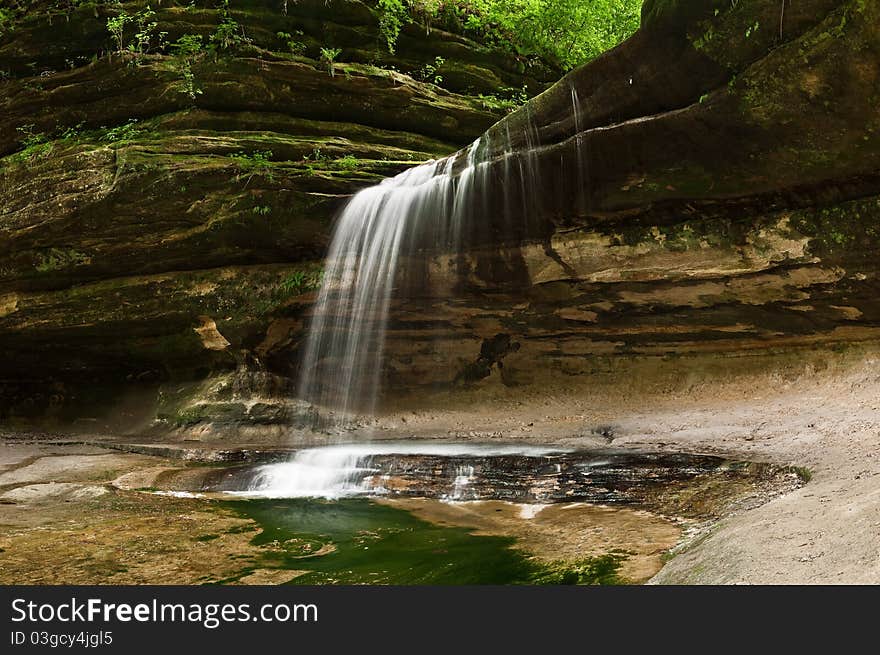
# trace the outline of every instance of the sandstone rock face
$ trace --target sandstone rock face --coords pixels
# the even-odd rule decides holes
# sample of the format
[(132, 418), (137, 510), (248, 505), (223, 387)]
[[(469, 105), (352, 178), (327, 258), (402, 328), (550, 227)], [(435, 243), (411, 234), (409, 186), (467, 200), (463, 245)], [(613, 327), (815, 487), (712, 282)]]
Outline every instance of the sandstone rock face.
[[(876, 253), (880, 238), (880, 9), (874, 0), (804, 0), (781, 7), (776, 0), (732, 4), (726, 0), (646, 0), (641, 30), (625, 43), (563, 79), (503, 121), (467, 93), (483, 93), (494, 78), (518, 87), (517, 67), (454, 35), (438, 35), (435, 51), (405, 33), (397, 56), (410, 73), (441, 52), (473, 74), (453, 76), (449, 91), (373, 67), (363, 53), (376, 34), (369, 7), (351, 2), (351, 13), (322, 14), (323, 1), (290, 3), (288, 18), (261, 2), (240, 17), (254, 43), (239, 51), (190, 63), (201, 93), (187, 96), (179, 62), (168, 56), (106, 57), (64, 71), (61, 61), (112, 48), (101, 9), (77, 10), (63, 28), (72, 35), (46, 48), (52, 30), (37, 19), (0, 41), (0, 58), (12, 76), (4, 82), (0, 222), (0, 342), (4, 413), (80, 404), (89, 393), (126, 380), (132, 387), (159, 390), (159, 415), (171, 425), (286, 423), (293, 410), (280, 400), (293, 395), (304, 320), (313, 301), (332, 217), (352, 191), (423, 159), (449, 154), (486, 130), (492, 171), (483, 190), (486, 208), (463, 254), (421, 252), (402, 269), (430, 274), (431, 285), (408, 285), (393, 309), (385, 384), (390, 396), (427, 394), (459, 384), (541, 385), (549, 379), (599, 380), (615, 376), (615, 362), (700, 355), (727, 356), (877, 340), (880, 315)], [(318, 23), (331, 25), (343, 52), (332, 76), (314, 57), (273, 54), (275, 32), (301, 30), (312, 39)], [(211, 32), (218, 19), (208, 11), (167, 8), (158, 13), (172, 40), (182, 34)], [(519, 346), (489, 367), (489, 376), (462, 375), (479, 359), (482, 344), (502, 333)], [(23, 134), (52, 133), (55, 141), (16, 155)], [(64, 128), (82, 124), (78, 138), (60, 138)]]
[[(450, 372), (432, 361), (458, 361), (458, 371), (467, 371), (487, 341), (504, 332), (522, 346), (505, 358), (498, 376), (508, 386), (592, 379), (598, 384), (615, 377), (615, 361), (710, 354), (722, 370), (731, 358), (786, 349), (875, 341), (880, 311), (875, 253), (880, 245), (880, 8), (877, 3), (815, 0), (781, 11), (778, 2), (646, 2), (639, 34), (581, 69), (487, 131), (494, 174), (485, 175), (487, 214), (471, 235), (472, 248), (459, 259), (441, 292), (403, 302), (389, 351), (396, 354), (386, 381), (401, 388), (415, 384), (449, 385)], [(415, 337), (433, 329), (443, 339), (439, 347)], [(433, 270), (446, 271), (451, 265), (439, 254)]]
[[(501, 85), (542, 91), (559, 74), (550, 67), (525, 70), (519, 61), (455, 34), (408, 25), (391, 56), (380, 35), (375, 5), (346, 0), (234, 1), (228, 13), (212, 1), (155, 5), (153, 45), (161, 32), (167, 45), (136, 54), (135, 21), (124, 28), (122, 53), (108, 30), (108, 18), (144, 11), (145, 3), (67, 3), (37, 0), (0, 39), (0, 265), (0, 417), (76, 412), (124, 388), (150, 388), (169, 380), (192, 381), (237, 370), (249, 381), (270, 347), (297, 345), (303, 309), (320, 280), (321, 262), (334, 215), (351, 194), (413, 164), (454, 151), (479, 135), (505, 113), (483, 97)], [(443, 57), (443, 86), (433, 85), (424, 70)], [(229, 46), (217, 45), (222, 24), (234, 23)], [(200, 43), (188, 54), (175, 47), (183, 36)], [(186, 423), (199, 413), (172, 411), (171, 420)], [(339, 50), (331, 66), (322, 55), (323, 47)], [(285, 378), (274, 384), (287, 392)]]

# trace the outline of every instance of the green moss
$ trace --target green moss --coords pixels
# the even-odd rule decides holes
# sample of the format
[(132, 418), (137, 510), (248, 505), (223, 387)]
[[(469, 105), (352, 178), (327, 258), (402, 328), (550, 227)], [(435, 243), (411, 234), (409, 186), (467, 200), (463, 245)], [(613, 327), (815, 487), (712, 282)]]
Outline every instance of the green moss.
[(49, 135), (44, 132), (37, 131), (34, 124), (28, 124), (15, 128), (19, 136), (19, 143), (22, 149), (5, 158), (4, 165), (17, 165), (34, 159), (47, 157), (53, 153), (54, 145)]
[(266, 177), (269, 181), (273, 181), (274, 177), (270, 160), (273, 158), (273, 153), (270, 149), (266, 151), (256, 151), (251, 153), (239, 152), (229, 156), (236, 165), (239, 171), (239, 178), (245, 178), (248, 182), (253, 176), (258, 175)]
[[(371, 503), (363, 500), (321, 501), (297, 499), (285, 501), (255, 501), (228, 503), (229, 508), (258, 523), (260, 530), (251, 543), (261, 547), (260, 568), (308, 571), (306, 575), (293, 579), (292, 584), (487, 584), (605, 585), (625, 583), (618, 570), (629, 554), (619, 551), (575, 561), (541, 562), (515, 547), (515, 540), (509, 537), (475, 536), (470, 529), (437, 525), (420, 520), (404, 510)], [(333, 546), (329, 553), (321, 555), (321, 547)]]
[(808, 468), (800, 466), (794, 466), (789, 469), (797, 475), (800, 480), (804, 483), (809, 483), (812, 479), (812, 471)]
[(72, 248), (50, 248), (49, 250), (37, 254), (35, 264), (35, 269), (41, 273), (48, 273), (72, 267), (91, 263), (91, 257), (82, 252)]
[(880, 248), (880, 198), (868, 198), (830, 206), (794, 211), (790, 220), (792, 228), (811, 238), (810, 248), (813, 253), (836, 260), (845, 259), (851, 256), (859, 257), (860, 253), (873, 252)]
[(176, 427), (189, 427), (200, 423), (229, 424), (236, 424), (246, 416), (246, 408), (242, 403), (228, 402), (218, 402), (216, 403), (200, 403), (180, 409), (176, 414), (173, 421)]
[(534, 576), (531, 584), (562, 585), (617, 585), (627, 583), (620, 577), (619, 570), (621, 565), (627, 558), (626, 553), (614, 552), (600, 556), (584, 558), (573, 562), (557, 562), (548, 564)]
[(744, 245), (748, 240), (751, 226), (740, 222), (720, 218), (714, 219), (693, 220), (686, 222), (667, 225), (641, 225), (633, 223), (616, 227), (616, 231), (611, 235), (613, 245), (636, 246), (643, 243), (658, 243), (672, 251), (685, 251), (707, 247), (716, 248), (727, 248), (737, 245)]
[(200, 542), (207, 542), (215, 540), (221, 536), (218, 534), (204, 534), (206, 535), (201, 535), (195, 538), (195, 541)]
[(195, 405), (179, 411), (174, 418), (174, 423), (176, 427), (186, 427), (198, 424), (203, 422), (207, 422), (209, 415), (206, 405)]

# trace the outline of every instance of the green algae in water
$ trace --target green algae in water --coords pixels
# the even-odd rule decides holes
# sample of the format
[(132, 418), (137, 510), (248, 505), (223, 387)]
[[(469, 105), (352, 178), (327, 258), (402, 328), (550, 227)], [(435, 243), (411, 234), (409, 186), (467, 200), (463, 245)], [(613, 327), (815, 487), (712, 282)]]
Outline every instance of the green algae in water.
[[(513, 584), (621, 584), (617, 571), (626, 555), (613, 553), (574, 562), (540, 563), (515, 548), (515, 539), (501, 536), (475, 536), (464, 528), (440, 526), (418, 519), (407, 511), (373, 503), (363, 499), (328, 501), (308, 499), (256, 500), (228, 503), (235, 511), (257, 522), (261, 530), (252, 542), (265, 550), (258, 567), (309, 572), (294, 579), (290, 584), (477, 585)], [(253, 569), (241, 571), (241, 578)]]

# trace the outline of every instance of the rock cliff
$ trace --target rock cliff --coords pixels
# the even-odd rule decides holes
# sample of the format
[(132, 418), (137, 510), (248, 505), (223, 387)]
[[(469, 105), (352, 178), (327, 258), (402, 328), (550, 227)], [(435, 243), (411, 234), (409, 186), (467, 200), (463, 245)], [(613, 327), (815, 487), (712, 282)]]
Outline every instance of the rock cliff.
[[(796, 359), (805, 348), (875, 341), (880, 318), (877, 252), (880, 236), (880, 10), (875, 0), (752, 1), (646, 0), (640, 31), (625, 43), (567, 76), (506, 119), (477, 97), (497, 82), (520, 87), (525, 75), (503, 57), (446, 33), (400, 41), (400, 70), (415, 73), (442, 53), (462, 71), (443, 89), (369, 63), (368, 44), (377, 40), (374, 14), (362, 3), (330, 3), (343, 13), (322, 14), (323, 2), (289, 4), (286, 18), (273, 3), (248, 2), (247, 16), (230, 12), (250, 41), (220, 55), (114, 54), (102, 7), (75, 10), (65, 17), (30, 19), (0, 42), (0, 60), (8, 73), (3, 93), (0, 324), (4, 411), (10, 415), (83, 405), (90, 394), (102, 399), (108, 388), (158, 391), (164, 426), (286, 423), (302, 334), (332, 216), (351, 191), (422, 159), (448, 154), (487, 130), (486, 210), (454, 268), (442, 252), (403, 265), (430, 271), (440, 283), (397, 302), (390, 327), (386, 386), (395, 395), (491, 383), (521, 388), (554, 380), (599, 382), (617, 375), (618, 363), (710, 355), (721, 369), (738, 359), (788, 352)], [(213, 34), (218, 10), (171, 7), (156, 11), (170, 42), (188, 33)], [(312, 42), (325, 24), (343, 50), (337, 63), (322, 61)], [(516, 345), (476, 375), (469, 373), (498, 334)], [(277, 32), (303, 32), (304, 54), (280, 54)]]
[[(198, 380), (230, 370), (253, 371), (277, 391), (288, 382), (265, 373), (262, 342), (301, 328), (301, 297), (317, 287), (332, 218), (351, 193), (420, 161), (448, 154), (474, 139), (505, 114), (511, 104), (498, 90), (538, 92), (560, 75), (551, 65), (523, 61), (436, 27), (405, 26), (391, 55), (382, 37), (375, 4), (338, 0), (199, 2), (76, 2), (51, 0), (13, 3), (21, 9), (0, 34), (0, 342), (0, 417), (91, 415), (126, 392), (143, 390), (149, 399), (164, 382)], [(170, 422), (196, 420), (174, 410)]]
[[(503, 358), (503, 368), (482, 370), (509, 386), (619, 382), (626, 364), (659, 376), (662, 368), (672, 387), (688, 376), (687, 356), (708, 356), (714, 373), (762, 365), (760, 359), (786, 350), (791, 361), (802, 359), (806, 350), (876, 341), (879, 316), (876, 252), (880, 246), (880, 8), (876, 2), (823, 0), (788, 3), (673, 2), (650, 0), (643, 7), (642, 29), (630, 40), (576, 71), (486, 132), (492, 171), (482, 175), (487, 211), (470, 236), (472, 246), (435, 298), (428, 294), (400, 307), (389, 383), (448, 385), (449, 372), (423, 355), (438, 348), (413, 336), (432, 331), (443, 336), (442, 350), (466, 372), (480, 362), (481, 347), (505, 333), (520, 347)], [(437, 272), (451, 268), (440, 254), (433, 264)], [(454, 287), (456, 302), (444, 301)]]

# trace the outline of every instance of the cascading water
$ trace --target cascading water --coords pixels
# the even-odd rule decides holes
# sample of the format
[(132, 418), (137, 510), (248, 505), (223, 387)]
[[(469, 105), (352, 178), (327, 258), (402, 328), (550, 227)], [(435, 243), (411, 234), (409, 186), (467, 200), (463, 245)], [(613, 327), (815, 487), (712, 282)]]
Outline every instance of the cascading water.
[[(490, 445), (406, 442), (338, 445), (301, 450), (290, 461), (260, 466), (248, 484), (248, 490), (239, 494), (244, 496), (274, 498), (289, 498), (312, 497), (334, 499), (353, 496), (382, 494), (385, 489), (375, 480), (381, 471), (375, 459), (384, 456), (430, 456), (450, 458), (502, 457), (506, 456), (541, 457), (568, 451), (564, 449), (523, 446), (494, 446)], [(448, 500), (461, 499), (467, 487), (474, 481), (477, 474), (474, 465), (464, 464), (455, 467)]]
[[(548, 239), (540, 220), (549, 207), (558, 207), (561, 197), (577, 196), (580, 211), (585, 207), (584, 185), (585, 169), (580, 121), (581, 106), (574, 84), (569, 86), (574, 135), (569, 141), (577, 151), (577, 174), (543, 178), (538, 156), (543, 146), (530, 102), (518, 112), (517, 135), (511, 135), (511, 120), (500, 124), (472, 143), (465, 152), (417, 166), (355, 195), (344, 209), (336, 225), (326, 262), (322, 286), (311, 319), (301, 361), (299, 396), (316, 407), (315, 427), (347, 427), (355, 416), (373, 414), (383, 381), (385, 345), (393, 301), (404, 300), (403, 270), (420, 268), (427, 275), (431, 256), (451, 254), (441, 266), (453, 265), (452, 275), (467, 281), (464, 247), (488, 243), (499, 249), (528, 240)], [(484, 269), (502, 284), (523, 283), (523, 267), (514, 248)], [(425, 276), (410, 290), (421, 293), (431, 285)]]
[(468, 149), (463, 167), (459, 167), (455, 156), (417, 166), (355, 195), (339, 218), (328, 254), (322, 286), (315, 307), (302, 362), (299, 396), (332, 413), (330, 424), (344, 425), (355, 412), (369, 413), (374, 409), (380, 382), (389, 311), (401, 254), (409, 255), (427, 241), (439, 248), (457, 253), (464, 237), (463, 227), (471, 224), (474, 213), (482, 209), (479, 205), (480, 174), (488, 168), (479, 160), (480, 153), (488, 150), (488, 142), (478, 140)]
[(578, 93), (576, 88), (572, 83), (571, 87), (572, 111), (574, 123), (575, 141), (575, 145), (577, 153), (578, 177), (580, 181), (578, 197), (578, 204), (580, 212), (584, 214), (586, 207), (586, 187), (587, 175), (583, 140), (583, 136), (580, 124), (580, 118), (582, 110)]
[(464, 496), (466, 489), (472, 482), (475, 476), (475, 467), (471, 465), (463, 465), (456, 468), (453, 484), (453, 488), (452, 492), (449, 496), (449, 500), (461, 500)]
[(249, 495), (286, 498), (309, 497), (337, 498), (360, 494), (366, 491), (363, 486), (364, 478), (375, 471), (369, 466), (372, 453), (362, 448), (354, 447), (328, 447), (303, 450), (297, 453), (291, 461), (260, 467), (249, 486)]

